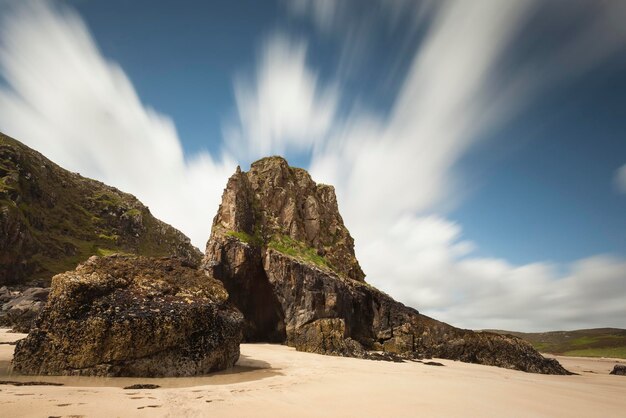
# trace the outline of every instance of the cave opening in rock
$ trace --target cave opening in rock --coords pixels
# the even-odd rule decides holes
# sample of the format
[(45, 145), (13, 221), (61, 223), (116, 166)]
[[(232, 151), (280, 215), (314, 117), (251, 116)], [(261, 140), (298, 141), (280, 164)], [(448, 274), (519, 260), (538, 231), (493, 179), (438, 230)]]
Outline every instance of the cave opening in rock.
[(229, 299), (244, 315), (245, 320), (243, 342), (250, 342), (284, 343), (286, 339), (284, 313), (281, 304), (273, 291), (272, 287), (260, 261), (252, 264), (243, 269), (235, 275), (222, 280), (229, 295)]

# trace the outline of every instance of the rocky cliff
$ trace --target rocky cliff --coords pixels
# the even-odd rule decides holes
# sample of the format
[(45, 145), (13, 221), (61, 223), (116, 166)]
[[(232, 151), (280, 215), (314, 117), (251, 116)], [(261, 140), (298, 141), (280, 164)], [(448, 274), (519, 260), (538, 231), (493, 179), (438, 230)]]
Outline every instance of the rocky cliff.
[(0, 133), (0, 284), (32, 284), (47, 285), (54, 274), (74, 269), (78, 263), (94, 255), (107, 255), (113, 253), (126, 253), (150, 256), (179, 256), (193, 262), (200, 262), (201, 254), (181, 232), (155, 218), (145, 206), (133, 196), (94, 180), (88, 179), (63, 169), (40, 154), (17, 141)]
[(254, 162), (248, 172), (237, 171), (228, 181), (218, 213), (215, 217), (203, 264), (211, 276), (223, 282), (230, 295), (230, 300), (243, 312), (245, 319), (244, 338), (248, 341), (284, 342), (300, 350), (328, 354), (369, 358), (409, 358), (432, 356), (503, 367), (537, 373), (567, 374), (556, 360), (545, 359), (527, 343), (516, 337), (458, 329), (420, 314), (414, 309), (405, 306), (366, 283), (353, 250), (353, 241), (339, 214), (334, 189), (330, 186), (315, 184), (306, 171), (291, 167), (281, 157), (271, 157)]
[(110, 376), (187, 376), (203, 374), (233, 366), (239, 356), (239, 346), (242, 336), (242, 315), (226, 302), (228, 295), (220, 282), (210, 278), (189, 263), (177, 258), (152, 258), (113, 255), (106, 257), (92, 257), (72, 271), (57, 275), (53, 279), (50, 297), (27, 338), (18, 342), (14, 357), (14, 369), (25, 374), (89, 375)]

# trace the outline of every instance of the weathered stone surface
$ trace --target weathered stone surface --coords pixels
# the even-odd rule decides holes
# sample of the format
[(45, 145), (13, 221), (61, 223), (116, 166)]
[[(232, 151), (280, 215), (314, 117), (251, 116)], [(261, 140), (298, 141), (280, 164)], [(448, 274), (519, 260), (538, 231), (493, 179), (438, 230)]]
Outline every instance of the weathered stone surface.
[(241, 336), (242, 316), (226, 302), (228, 296), (221, 283), (210, 278), (180, 259), (170, 258), (150, 258), (114, 255), (109, 257), (93, 257), (72, 271), (57, 275), (53, 279), (50, 297), (28, 337), (17, 344), (14, 359), (15, 370), (29, 374), (91, 375), (116, 376), (186, 376), (202, 374), (231, 367), (238, 359)]
[(328, 263), (329, 267), (341, 275), (363, 282), (365, 276), (360, 267), (354, 253), (354, 242), (339, 213), (334, 188), (328, 185), (316, 184), (305, 170), (291, 167), (282, 157), (268, 157), (252, 164), (249, 172), (243, 172), (238, 168), (236, 173), (230, 178), (224, 193), (222, 203), (213, 223), (215, 233), (236, 231), (247, 236), (251, 241), (260, 240), (268, 243), (285, 237), (291, 241), (298, 242), (313, 250)]
[(39, 286), (49, 286), (52, 275), (74, 269), (78, 263), (94, 255), (106, 255), (114, 253), (123, 253), (150, 256), (177, 256), (199, 264), (202, 255), (184, 234), (154, 217), (148, 208), (133, 196), (117, 189), (68, 171), (55, 164), (36, 151), (0, 133), (0, 284)]
[(613, 369), (610, 373), (612, 375), (619, 375), (626, 376), (626, 365), (620, 364), (616, 364)]
[[(204, 266), (211, 276), (223, 282), (230, 295), (230, 300), (243, 312), (246, 322), (244, 336), (249, 341), (282, 341), (303, 351), (355, 357), (394, 360), (405, 358), (438, 357), (503, 367), (531, 372), (558, 374), (568, 373), (555, 360), (545, 359), (528, 343), (515, 337), (458, 329), (420, 314), (414, 309), (405, 306), (366, 283), (354, 255), (353, 242), (339, 215), (333, 189), (322, 185), (323, 194), (304, 170), (290, 168), (282, 158), (273, 157), (254, 162), (249, 173), (237, 171), (229, 181), (207, 245)], [(308, 234), (305, 220), (320, 219), (319, 228), (310, 225)], [(338, 234), (342, 237), (335, 241), (330, 238)]]
[(136, 384), (128, 386), (127, 386), (122, 389), (129, 390), (147, 390), (160, 388), (160, 386), (159, 385), (151, 384)]
[(34, 321), (39, 314), (46, 302), (50, 291), (50, 288), (28, 288), (22, 292), (18, 292), (12, 299), (2, 304), (0, 315), (0, 325), (12, 327), (13, 331), (21, 333), (28, 333)]
[(288, 344), (300, 351), (305, 351), (323, 354), (353, 357), (366, 358), (367, 353), (360, 344), (348, 336), (346, 332), (345, 323), (344, 319), (336, 318), (324, 318), (322, 319), (317, 319), (298, 328), (295, 332), (291, 332), (289, 336)]
[(1, 286), (3, 287), (0, 287), (0, 306), (8, 302), (14, 298), (14, 295), (12, 291), (5, 286)]

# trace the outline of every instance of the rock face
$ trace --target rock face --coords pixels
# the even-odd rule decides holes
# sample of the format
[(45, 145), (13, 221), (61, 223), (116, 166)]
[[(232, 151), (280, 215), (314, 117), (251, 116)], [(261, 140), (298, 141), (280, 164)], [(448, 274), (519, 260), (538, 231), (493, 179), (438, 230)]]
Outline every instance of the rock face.
[(626, 365), (622, 365), (618, 364), (614, 366), (614, 369), (609, 373), (612, 375), (617, 375), (626, 376)]
[(206, 250), (204, 267), (211, 276), (223, 282), (230, 295), (230, 300), (243, 312), (245, 319), (244, 338), (248, 341), (284, 342), (303, 351), (367, 358), (380, 358), (382, 350), (390, 358), (433, 356), (539, 373), (568, 374), (557, 361), (543, 358), (530, 344), (516, 337), (458, 329), (420, 314), (367, 284), (354, 254), (353, 241), (339, 214), (333, 187), (315, 184), (304, 170), (292, 168), (281, 157), (270, 157), (253, 163), (249, 172), (237, 171), (228, 181)]
[(228, 296), (221, 283), (208, 277), (185, 261), (174, 258), (150, 258), (114, 255), (107, 257), (93, 257), (72, 271), (57, 275), (53, 279), (50, 297), (27, 338), (18, 342), (14, 357), (15, 370), (27, 374), (126, 376), (188, 376), (202, 374), (231, 367), (237, 361), (242, 333), (242, 315), (226, 302)]
[(50, 292), (50, 288), (29, 288), (21, 292), (14, 292), (13, 297), (3, 303), (3, 292), (0, 288), (0, 326), (11, 326), (15, 332), (25, 333), (29, 332), (34, 321), (42, 309), (46, 302)]
[(198, 263), (202, 255), (181, 232), (153, 217), (148, 208), (132, 196), (94, 180), (88, 179), (63, 169), (40, 154), (17, 141), (0, 133), (0, 284), (47, 286), (54, 274), (74, 269), (78, 263), (94, 255), (106, 255), (114, 253), (124, 253), (151, 256), (177, 256)]
[(289, 246), (295, 241), (314, 251), (319, 257), (313, 261), (325, 262), (338, 274), (357, 281), (364, 281), (365, 276), (360, 267), (354, 253), (354, 242), (343, 222), (339, 213), (334, 188), (328, 185), (316, 184), (305, 170), (289, 167), (285, 160), (279, 157), (270, 157), (252, 164), (249, 173), (244, 173), (238, 170), (229, 180), (223, 196), (223, 201), (212, 225), (215, 232), (236, 232), (238, 238), (267, 242), (272, 246)]

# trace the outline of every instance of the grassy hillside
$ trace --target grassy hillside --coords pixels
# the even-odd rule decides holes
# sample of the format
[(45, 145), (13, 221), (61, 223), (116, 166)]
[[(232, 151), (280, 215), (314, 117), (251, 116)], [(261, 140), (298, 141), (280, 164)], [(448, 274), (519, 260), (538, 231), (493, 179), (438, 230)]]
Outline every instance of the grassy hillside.
[(515, 335), (531, 343), (540, 352), (570, 356), (626, 358), (626, 330), (613, 328), (598, 328), (596, 329), (590, 329), (570, 331), (557, 331), (538, 333), (526, 333), (496, 330), (495, 332)]
[(152, 216), (148, 208), (133, 196), (94, 180), (89, 179), (63, 169), (35, 151), (15, 140), (0, 133), (0, 284), (20, 284), (47, 283), (54, 274), (72, 269), (80, 262), (92, 255), (106, 255), (117, 252), (154, 256), (176, 255), (197, 262), (201, 254), (182, 233)]

